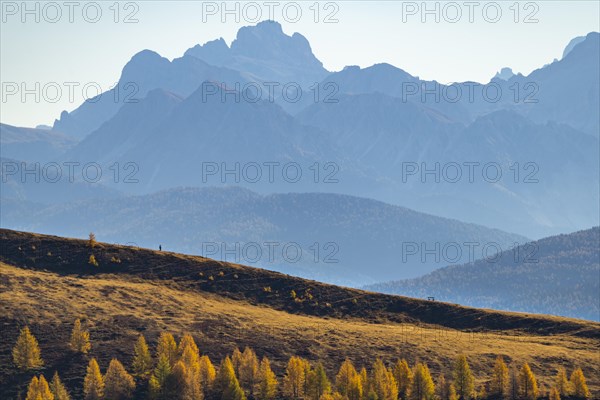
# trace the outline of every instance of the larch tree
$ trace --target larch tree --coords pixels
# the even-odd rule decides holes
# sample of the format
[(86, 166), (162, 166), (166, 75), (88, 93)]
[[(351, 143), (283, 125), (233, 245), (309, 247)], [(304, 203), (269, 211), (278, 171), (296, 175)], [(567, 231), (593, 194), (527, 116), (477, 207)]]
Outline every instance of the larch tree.
[(285, 396), (291, 399), (298, 399), (304, 396), (303, 389), (304, 389), (305, 373), (305, 368), (303, 360), (299, 357), (294, 356), (289, 359), (283, 381), (283, 391)]
[(143, 335), (140, 334), (134, 347), (134, 356), (132, 366), (133, 372), (135, 376), (142, 377), (148, 376), (152, 370), (152, 358), (146, 341)]
[(519, 392), (522, 399), (527, 400), (535, 400), (538, 396), (538, 387), (536, 379), (531, 369), (527, 363), (525, 363), (519, 372)]
[(550, 390), (549, 395), (549, 400), (561, 400), (561, 396), (558, 389), (555, 387), (554, 387)]
[(455, 388), (455, 385), (452, 383), (450, 383), (448, 387), (448, 400), (459, 400), (459, 398)]
[(85, 354), (89, 351), (91, 347), (89, 338), (90, 336), (88, 331), (82, 328), (80, 319), (76, 319), (72, 331), (70, 341), (70, 345), (73, 350), (77, 352)]
[(353, 379), (357, 374), (355, 367), (349, 359), (345, 359), (343, 363), (342, 363), (336, 376), (335, 383), (336, 389), (341, 395), (347, 396), (351, 384)]
[(367, 394), (369, 386), (369, 382), (368, 375), (366, 368), (363, 366), (360, 371), (359, 374), (361, 380), (361, 384), (363, 388), (363, 397)]
[(222, 400), (245, 400), (246, 398), (244, 393), (239, 384), (239, 382), (236, 376), (231, 359), (227, 356), (221, 363), (215, 382), (215, 387), (216, 393), (220, 398)]
[(190, 395), (190, 388), (187, 384), (190, 382), (188, 369), (182, 361), (177, 361), (173, 367), (171, 373), (168, 377), (161, 391), (162, 397), (166, 400), (179, 400), (194, 399)]
[(208, 397), (211, 392), (213, 388), (216, 377), (216, 371), (210, 359), (207, 355), (203, 355), (205, 356), (200, 357), (199, 364), (199, 378), (204, 397)]
[(178, 345), (178, 353), (180, 357), (182, 356), (184, 351), (186, 347), (190, 347), (194, 353), (199, 354), (199, 349), (193, 337), (190, 333), (185, 333), (181, 339)]
[(461, 354), (456, 359), (454, 363), (453, 374), (454, 382), (455, 386), (458, 396), (462, 399), (471, 399), (474, 389), (474, 378), (469, 366), (466, 356)]
[(371, 382), (372, 388), (379, 400), (398, 400), (398, 387), (395, 379), (392, 373), (383, 363), (382, 359), (377, 359), (373, 366)]
[(168, 361), (170, 366), (173, 367), (178, 358), (177, 344), (172, 334), (164, 332), (159, 336), (157, 348), (157, 358), (164, 356)]
[(53, 395), (47, 382), (43, 375), (39, 375), (41, 376), (38, 378), (34, 376), (29, 384), (27, 393), (26, 400), (54, 400), (54, 395)]
[(348, 400), (361, 400), (364, 395), (364, 388), (362, 382), (361, 376), (358, 374), (352, 378), (348, 390), (348, 394), (347, 396)]
[(95, 358), (92, 358), (89, 362), (84, 380), (84, 400), (99, 400), (103, 398), (104, 394), (104, 381), (98, 364)]
[(591, 394), (587, 385), (585, 377), (581, 368), (576, 368), (572, 373), (570, 379), (572, 389), (572, 393), (575, 398), (582, 399), (587, 399), (591, 398)]
[(149, 390), (153, 398), (162, 398), (166, 389), (167, 382), (172, 372), (172, 369), (169, 360), (166, 355), (162, 354), (158, 359), (158, 361), (151, 378), (149, 382)]
[(239, 369), (241, 365), (242, 361), (242, 354), (240, 350), (236, 347), (232, 353), (231, 360), (236, 376), (239, 376)]
[(422, 363), (418, 363), (414, 368), (413, 377), (412, 383), (410, 391), (410, 399), (415, 400), (429, 400), (433, 399), (435, 392), (435, 386), (429, 370), (426, 364)]
[(519, 376), (518, 371), (515, 365), (512, 365), (511, 370), (510, 368), (509, 390), (508, 395), (507, 397), (511, 400), (517, 400), (519, 397)]
[(135, 382), (132, 376), (127, 372), (122, 364), (118, 360), (113, 358), (110, 362), (106, 373), (104, 377), (104, 383), (105, 385), (104, 392), (107, 399), (116, 400), (121, 400), (130, 399), (135, 389)]
[(440, 400), (448, 400), (449, 394), (449, 386), (443, 374), (440, 374), (439, 378), (438, 379), (436, 387), (437, 389), (437, 394)]
[(509, 380), (509, 373), (508, 368), (505, 363), (502, 356), (497, 356), (494, 366), (490, 384), (490, 394), (501, 398), (505, 396), (508, 392)]
[(192, 399), (201, 399), (204, 395), (201, 384), (199, 355), (198, 352), (197, 347), (191, 346), (184, 347), (180, 362), (181, 362), (185, 365), (187, 373), (186, 378), (186, 397)]
[(271, 368), (270, 363), (267, 357), (263, 357), (260, 364), (259, 368), (258, 379), (255, 390), (256, 398), (259, 400), (272, 400), (276, 398), (277, 392), (277, 387), (278, 383), (275, 375)]
[[(318, 363), (314, 370), (310, 371), (308, 377), (308, 389), (307, 394), (309, 398), (314, 400), (318, 400), (322, 395), (331, 391), (331, 385), (329, 380), (326, 374), (325, 368), (323, 367), (322, 363)], [(349, 396), (349, 400), (360, 400), (360, 398), (354, 398)], [(357, 377), (360, 384), (360, 377)]]
[(247, 346), (242, 353), (239, 368), (239, 379), (241, 387), (252, 397), (254, 393), (254, 388), (256, 384), (258, 379), (259, 365), (258, 359), (254, 351)]
[(557, 374), (555, 378), (555, 386), (560, 396), (568, 396), (570, 393), (570, 383), (567, 377), (567, 373), (565, 367), (558, 367)]
[(404, 400), (408, 399), (410, 388), (412, 384), (413, 375), (408, 363), (405, 359), (397, 361), (393, 369), (394, 376), (396, 380), (398, 386), (399, 398)]
[(20, 330), (20, 334), (12, 351), (13, 361), (19, 369), (23, 371), (37, 369), (43, 366), (43, 362), (41, 358), (40, 348), (36, 339), (31, 333), (28, 327), (26, 326)]
[(50, 384), (50, 389), (54, 397), (54, 400), (70, 400), (70, 396), (66, 388), (60, 379), (58, 372), (56, 371)]

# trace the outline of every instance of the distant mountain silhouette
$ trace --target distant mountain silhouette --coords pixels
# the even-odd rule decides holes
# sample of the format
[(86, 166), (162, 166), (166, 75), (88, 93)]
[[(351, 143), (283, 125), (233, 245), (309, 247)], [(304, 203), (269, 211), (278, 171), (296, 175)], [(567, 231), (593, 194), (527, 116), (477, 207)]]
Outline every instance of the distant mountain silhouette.
[(600, 289), (598, 277), (600, 273), (600, 228), (596, 227), (566, 235), (554, 236), (524, 245), (504, 253), (493, 261), (481, 260), (468, 264), (443, 268), (416, 279), (382, 283), (369, 286), (368, 289), (382, 292), (422, 298), (432, 296), (441, 301), (458, 303), (471, 306), (524, 312), (543, 313), (600, 321), (600, 311), (598, 299)]
[[(402, 253), (410, 241), (431, 249), (437, 244), (474, 242), (479, 244), (476, 250), (479, 255), (484, 244), (493, 243), (505, 249), (527, 241), (524, 237), (480, 226), (420, 213), (408, 209), (358, 197), (330, 194), (278, 194), (263, 196), (241, 188), (208, 188), (204, 189), (174, 189), (144, 196), (121, 197), (110, 200), (94, 200), (47, 207), (19, 202), (2, 202), (2, 226), (79, 237), (92, 231), (109, 241), (122, 243), (133, 242), (140, 246), (156, 247), (160, 242), (164, 249), (187, 252), (240, 263), (259, 266), (307, 278), (356, 286), (388, 279), (419, 276), (448, 263), (431, 256), (423, 263), (418, 255), (402, 260)], [(470, 257), (466, 248), (460, 260), (467, 261)], [(262, 255), (256, 259), (256, 244), (262, 248)], [(276, 243), (271, 257), (267, 243)], [(301, 247), (301, 259), (296, 260), (296, 250)], [(282, 249), (287, 245), (290, 256), (285, 256)], [(250, 243), (246, 251), (240, 249)]]

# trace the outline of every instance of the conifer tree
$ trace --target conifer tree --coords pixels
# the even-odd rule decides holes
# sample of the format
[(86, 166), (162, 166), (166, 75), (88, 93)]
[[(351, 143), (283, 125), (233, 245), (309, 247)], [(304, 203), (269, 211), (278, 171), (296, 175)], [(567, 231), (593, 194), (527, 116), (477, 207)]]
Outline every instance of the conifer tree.
[(256, 396), (258, 400), (271, 400), (275, 399), (277, 392), (277, 384), (276, 376), (270, 367), (270, 363), (267, 357), (263, 357), (260, 364), (259, 368), (258, 381), (257, 386), (255, 390)]
[(239, 381), (242, 388), (253, 398), (254, 388), (258, 380), (259, 364), (258, 359), (254, 351), (247, 346), (242, 354), (239, 367)]
[(180, 357), (183, 355), (184, 350), (186, 347), (190, 347), (193, 353), (199, 354), (199, 350), (197, 345), (193, 337), (190, 333), (185, 333), (181, 339), (178, 346), (177, 350)]
[(144, 377), (150, 374), (152, 370), (152, 358), (146, 341), (144, 336), (140, 334), (136, 343), (134, 347), (134, 357), (132, 365), (134, 375), (140, 377)]
[(70, 396), (67, 390), (61, 381), (57, 371), (56, 371), (50, 384), (50, 388), (55, 400), (70, 400)]
[(239, 349), (239, 348), (236, 347), (232, 353), (231, 361), (234, 369), (236, 376), (239, 376), (239, 371), (242, 361), (242, 354)]
[(132, 376), (127, 372), (123, 366), (118, 360), (113, 358), (110, 362), (106, 373), (104, 377), (104, 392), (107, 399), (122, 400), (131, 398), (132, 395), (135, 388), (135, 383)]
[(496, 396), (501, 397), (505, 396), (508, 392), (509, 380), (509, 372), (507, 367), (504, 361), (502, 356), (497, 356), (494, 366), (491, 380), (490, 385), (490, 394)]
[(99, 400), (103, 398), (104, 394), (104, 381), (102, 375), (101, 375), (99, 366), (95, 358), (92, 358), (89, 362), (86, 375), (84, 381), (84, 396), (85, 400)]
[(437, 387), (438, 396), (440, 400), (448, 400), (449, 394), (449, 386), (443, 374), (440, 374), (440, 375), (437, 382), (436, 389)]
[(180, 362), (181, 362), (185, 365), (187, 373), (186, 392), (186, 397), (192, 399), (200, 399), (203, 397), (204, 393), (201, 386), (201, 381), (199, 355), (197, 348), (191, 345), (188, 345), (184, 347)]
[(172, 369), (170, 365), (169, 360), (166, 355), (162, 354), (159, 358), (153, 374), (159, 394), (161, 394), (171, 373)]
[(364, 390), (361, 377), (359, 373), (352, 378), (348, 391), (348, 397), (347, 395), (348, 400), (360, 400), (363, 398), (364, 394)]
[(412, 384), (413, 375), (411, 370), (406, 360), (402, 359), (403, 360), (398, 360), (393, 369), (394, 376), (396, 380), (398, 386), (399, 398), (404, 400), (408, 399), (410, 388)]
[(89, 339), (89, 331), (82, 329), (80, 319), (76, 319), (74, 325), (71, 335), (70, 344), (71, 347), (74, 351), (85, 354), (89, 351), (91, 347)]
[(345, 359), (345, 361), (341, 365), (337, 374), (336, 377), (335, 383), (337, 391), (344, 396), (347, 396), (350, 387), (353, 379), (357, 374), (355, 367), (349, 359)]
[(12, 351), (13, 359), (14, 362), (21, 371), (30, 370), (39, 368), (43, 366), (43, 362), (41, 358), (39, 346), (37, 340), (31, 333), (28, 327), (26, 325), (21, 331), (16, 343)]
[(474, 389), (474, 379), (469, 366), (467, 359), (465, 355), (459, 355), (456, 359), (454, 365), (453, 374), (455, 387), (459, 398), (464, 399), (471, 399)]
[(453, 383), (450, 383), (448, 387), (448, 400), (459, 400), (459, 398), (454, 385)]
[[(318, 363), (315, 369), (310, 371), (308, 375), (308, 388), (307, 393), (310, 398), (314, 400), (318, 400), (323, 394), (331, 391), (331, 385), (328, 379), (324, 368), (322, 364)], [(351, 397), (349, 393), (349, 400), (360, 400), (360, 397)], [(357, 374), (358, 383), (360, 384), (360, 378)]]
[(361, 379), (361, 383), (363, 390), (363, 399), (367, 394), (369, 386), (368, 374), (366, 368), (362, 367), (359, 373), (360, 379)]
[(161, 389), (161, 398), (167, 400), (182, 400), (190, 398), (190, 387), (188, 387), (189, 379), (188, 371), (185, 365), (182, 361), (176, 362), (167, 378), (165, 383)]
[(149, 398), (153, 400), (159, 399), (160, 395), (160, 389), (161, 391), (160, 385), (156, 376), (152, 375), (149, 380), (148, 385), (148, 390)]
[(570, 383), (567, 377), (567, 373), (564, 367), (559, 367), (555, 379), (555, 386), (560, 396), (568, 396), (570, 393)]
[(511, 400), (515, 400), (519, 398), (519, 375), (516, 366), (513, 365), (510, 370), (509, 390), (508, 397)]
[(553, 387), (550, 391), (549, 396), (549, 400), (561, 400), (561, 395), (560, 397), (559, 390), (555, 387)]
[(283, 391), (285, 396), (291, 399), (300, 399), (305, 394), (303, 393), (305, 377), (305, 368), (304, 363), (300, 357), (292, 356), (288, 362), (283, 382)]
[(177, 345), (174, 338), (172, 334), (163, 332), (159, 337), (157, 348), (157, 358), (164, 356), (167, 360), (169, 362), (169, 366), (172, 368), (178, 359)]
[(392, 373), (383, 363), (381, 359), (377, 359), (373, 366), (371, 382), (372, 387), (379, 400), (396, 400), (398, 397), (398, 387), (395, 379)]
[(413, 377), (412, 383), (410, 391), (410, 399), (415, 400), (428, 400), (433, 399), (435, 392), (435, 387), (427, 365), (422, 363), (418, 363), (414, 368)]
[(591, 397), (589, 389), (587, 385), (585, 377), (581, 368), (577, 368), (571, 373), (570, 381), (572, 389), (572, 393), (575, 398), (582, 399), (587, 399)]
[(244, 393), (240, 386), (237, 378), (230, 358), (227, 356), (221, 363), (215, 382), (215, 388), (217, 395), (220, 395), (220, 400), (245, 400), (246, 398)]
[(211, 392), (213, 388), (216, 377), (216, 371), (209, 357), (205, 355), (200, 357), (199, 364), (199, 377), (200, 385), (203, 391), (204, 397), (208, 397)]
[(538, 396), (538, 388), (536, 379), (528, 364), (526, 362), (522, 367), (519, 373), (519, 392), (521, 397), (525, 400), (535, 400)]
[(28, 391), (27, 393), (26, 400), (54, 400), (54, 396), (51, 391), (47, 382), (42, 374), (39, 378), (35, 376), (32, 379), (28, 387)]

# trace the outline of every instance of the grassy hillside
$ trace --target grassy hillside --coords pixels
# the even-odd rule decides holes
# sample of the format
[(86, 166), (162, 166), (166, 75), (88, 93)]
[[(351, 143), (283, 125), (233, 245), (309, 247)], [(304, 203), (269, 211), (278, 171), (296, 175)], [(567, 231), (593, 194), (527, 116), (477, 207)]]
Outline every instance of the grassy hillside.
[[(600, 393), (600, 369), (597, 365), (597, 349), (600, 342), (600, 325), (587, 321), (473, 309), (454, 305), (379, 294), (322, 284), (267, 271), (190, 256), (99, 243), (93, 250), (86, 241), (0, 230), (0, 322), (3, 334), (0, 344), (0, 392), (11, 398), (26, 385), (32, 375), (13, 371), (10, 351), (22, 326), (28, 324), (39, 341), (46, 364), (44, 372), (50, 376), (57, 368), (72, 393), (80, 393), (87, 357), (97, 357), (103, 370), (113, 356), (130, 365), (134, 341), (139, 333), (144, 333), (152, 346), (161, 331), (169, 331), (180, 337), (183, 332), (192, 332), (202, 351), (216, 361), (237, 347), (252, 346), (259, 355), (266, 355), (273, 360), (276, 373), (281, 376), (287, 357), (295, 354), (314, 360), (323, 360), (331, 377), (344, 358), (348, 357), (361, 366), (380, 356), (388, 363), (399, 357), (427, 362), (435, 376), (442, 371), (448, 372), (453, 358), (461, 352), (467, 354), (479, 382), (490, 372), (496, 355), (501, 354), (508, 360), (519, 363), (529, 362), (544, 387), (548, 389), (557, 366), (582, 367), (596, 398)], [(91, 332), (92, 352), (87, 356), (76, 355), (68, 350), (68, 339), (73, 319), (83, 317)], [(87, 263), (92, 252), (98, 261), (98, 268)]]
[(599, 321), (600, 317), (600, 228), (594, 228), (569, 234), (549, 237), (523, 245), (504, 253), (493, 262), (483, 259), (468, 264), (443, 268), (419, 278), (389, 282), (368, 286), (368, 289), (387, 293), (418, 297), (434, 296), (438, 299), (472, 306), (517, 311), (525, 311), (569, 316)]

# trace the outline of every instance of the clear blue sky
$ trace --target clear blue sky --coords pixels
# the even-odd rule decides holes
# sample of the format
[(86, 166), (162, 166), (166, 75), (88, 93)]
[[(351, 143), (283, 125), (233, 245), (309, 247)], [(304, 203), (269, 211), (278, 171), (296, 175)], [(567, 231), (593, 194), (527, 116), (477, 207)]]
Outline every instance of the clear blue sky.
[[(499, 2), (502, 15), (497, 18), (495, 5), (483, 0), (472, 11), (460, 1), (458, 9), (447, 2), (439, 2), (438, 13), (423, 15), (420, 2), (364, 1), (319, 2), (319, 16), (316, 23), (314, 1), (300, 2), (302, 14), (296, 22), (295, 5), (281, 0), (271, 16), (281, 23), (285, 33), (301, 32), (310, 41), (313, 51), (329, 70), (334, 71), (349, 65), (369, 66), (375, 63), (388, 62), (424, 79), (435, 79), (444, 83), (469, 80), (487, 82), (500, 68), (507, 66), (526, 74), (561, 56), (564, 48), (571, 38), (600, 30), (599, 1), (555, 1), (519, 2), (515, 9), (513, 1)], [(209, 15), (213, 5), (221, 7), (221, 2), (153, 1), (120, 2), (118, 16), (112, 1), (100, 2), (102, 15), (96, 19), (96, 9), (88, 2), (81, 2), (73, 11), (73, 22), (69, 22), (69, 9), (59, 0), (61, 16), (58, 20), (56, 10), (40, 1), (37, 12), (24, 15), (20, 2), (2, 1), (2, 17), (0, 41), (0, 70), (2, 82), (24, 82), (32, 89), (37, 81), (42, 87), (50, 82), (57, 82), (63, 89), (63, 95), (54, 103), (28, 96), (24, 103), (19, 96), (3, 97), (0, 121), (19, 126), (32, 126), (51, 123), (65, 109), (71, 111), (82, 102), (81, 86), (75, 90), (75, 99), (69, 99), (67, 87), (62, 82), (96, 83), (105, 90), (118, 80), (122, 67), (137, 51), (151, 49), (170, 59), (181, 56), (188, 47), (220, 37), (231, 43), (240, 26), (255, 24), (256, 8), (239, 3), (239, 23), (235, 14), (222, 15), (221, 10)], [(258, 1), (262, 20), (269, 18), (269, 10), (264, 1)], [(332, 12), (337, 22), (326, 23), (322, 20)], [(131, 13), (137, 23), (123, 23)], [(437, 2), (427, 2), (427, 8), (434, 9)], [(36, 2), (27, 2), (28, 8), (34, 9)], [(227, 7), (236, 7), (231, 1)], [(288, 14), (282, 14), (285, 5)], [(471, 12), (474, 21), (468, 21)]]

